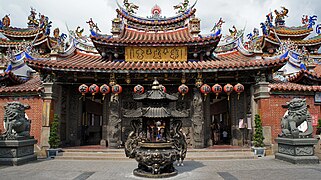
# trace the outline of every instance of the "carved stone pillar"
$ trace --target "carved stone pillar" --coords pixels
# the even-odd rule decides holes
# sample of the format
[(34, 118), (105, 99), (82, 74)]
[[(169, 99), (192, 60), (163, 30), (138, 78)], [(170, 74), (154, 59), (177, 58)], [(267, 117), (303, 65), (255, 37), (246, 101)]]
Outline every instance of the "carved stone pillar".
[(266, 99), (270, 98), (269, 89), (268, 85), (270, 84), (267, 82), (258, 82), (254, 87), (254, 99), (257, 100), (262, 99)]
[(48, 144), (49, 139), (50, 127), (50, 119), (52, 119), (53, 115), (53, 111), (54, 103), (53, 98), (54, 100), (53, 93), (53, 87), (54, 83), (52, 82), (45, 82), (43, 83), (44, 87), (43, 108), (42, 115), (42, 123), (41, 138), (40, 142), (41, 152), (42, 155), (45, 155), (45, 150), (49, 148), (49, 142)]
[(192, 129), (193, 135), (193, 148), (203, 148), (204, 146), (204, 118), (203, 101), (201, 93), (195, 87), (194, 91), (194, 95), (193, 99), (192, 106), (193, 111), (191, 121), (192, 121), (192, 125), (193, 131)]
[(107, 139), (108, 147), (111, 148), (116, 148), (120, 145), (121, 137), (121, 123), (120, 108), (119, 95), (112, 94), (110, 99), (109, 106), (109, 112), (107, 130)]
[(108, 133), (107, 129), (108, 115), (109, 108), (108, 106), (109, 102), (109, 98), (106, 98), (109, 96), (106, 96), (104, 101), (103, 102), (103, 117), (102, 132), (102, 138), (100, 142), (100, 145), (103, 146), (107, 146), (107, 131)]

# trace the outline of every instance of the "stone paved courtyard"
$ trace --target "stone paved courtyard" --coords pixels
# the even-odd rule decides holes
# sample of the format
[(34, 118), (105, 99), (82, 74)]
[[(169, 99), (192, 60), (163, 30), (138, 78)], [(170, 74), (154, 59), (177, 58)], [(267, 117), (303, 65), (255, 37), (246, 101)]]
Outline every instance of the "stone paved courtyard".
[[(295, 165), (273, 159), (275, 157), (271, 156), (252, 160), (230, 160), (196, 161), (186, 161), (184, 167), (177, 167), (179, 174), (176, 176), (168, 179), (197, 180), (230, 179), (228, 180), (239, 179), (272, 179), (274, 180), (279, 179), (283, 180), (294, 179), (317, 180), (321, 179), (321, 165)], [(6, 166), (0, 166), (0, 180), (11, 180), (21, 179), (25, 180), (60, 179), (90, 180), (97, 179), (119, 180), (126, 179), (146, 179), (136, 177), (132, 174), (132, 170), (138, 165), (134, 160), (122, 161), (90, 161), (68, 160), (38, 160), (38, 161), (25, 165), (12, 167)]]

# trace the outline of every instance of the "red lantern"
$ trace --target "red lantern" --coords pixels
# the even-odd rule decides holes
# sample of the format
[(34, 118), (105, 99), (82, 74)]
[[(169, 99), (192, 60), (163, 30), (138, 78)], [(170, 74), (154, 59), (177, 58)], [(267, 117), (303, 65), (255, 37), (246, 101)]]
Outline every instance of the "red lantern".
[(79, 91), (82, 95), (83, 97), (87, 92), (88, 94), (88, 91), (89, 89), (87, 85), (83, 84), (81, 85), (80, 85), (78, 89)]
[(89, 88), (89, 92), (91, 93), (93, 97), (92, 96), (92, 101), (94, 99), (94, 95), (99, 92), (99, 86), (95, 85), (97, 84), (92, 84)]
[(134, 88), (134, 93), (137, 94), (143, 94), (144, 92), (144, 87), (140, 85), (136, 85)]
[(161, 91), (164, 91), (162, 92), (166, 93), (166, 87), (160, 84), (159, 86)]
[(122, 91), (122, 87), (118, 84), (114, 84), (116, 85), (112, 86), (112, 93), (114, 93), (116, 95), (120, 94)]
[(240, 93), (244, 92), (244, 86), (241, 84), (239, 83), (234, 86), (234, 91), (238, 93), (238, 100), (239, 98)]
[(182, 95), (183, 96), (188, 93), (189, 90), (188, 86), (187, 86), (184, 84), (180, 85), (180, 87), (179, 85), (178, 90)]
[(228, 100), (229, 100), (229, 96), (233, 91), (233, 86), (230, 84), (226, 84), (224, 87), (224, 91), (226, 92), (228, 96)]
[(104, 100), (106, 94), (110, 93), (110, 87), (108, 85), (104, 84), (100, 87), (100, 91), (103, 95), (102, 101), (103, 100)]
[(222, 86), (218, 84), (216, 84), (212, 86), (212, 92), (216, 94), (216, 100), (217, 98), (220, 92), (221, 94), (222, 90)]
[(200, 89), (201, 93), (203, 93), (206, 97), (208, 93), (209, 94), (211, 91), (211, 87), (209, 85), (205, 84), (203, 85), (202, 85)]

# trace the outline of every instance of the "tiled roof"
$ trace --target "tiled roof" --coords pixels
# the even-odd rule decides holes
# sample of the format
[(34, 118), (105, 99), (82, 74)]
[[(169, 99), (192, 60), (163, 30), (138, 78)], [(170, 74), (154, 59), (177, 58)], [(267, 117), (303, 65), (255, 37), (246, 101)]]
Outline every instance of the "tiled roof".
[(288, 82), (273, 82), (275, 83), (270, 83), (269, 86), (271, 89), (271, 91), (311, 91), (316, 92), (314, 91), (321, 92), (321, 86), (314, 86), (304, 85)]
[(297, 73), (288, 77), (288, 81), (293, 82), (297, 82), (299, 81), (304, 77), (317, 81), (321, 81), (321, 74), (316, 74), (318, 73), (308, 71), (306, 70), (302, 70)]
[(26, 29), (18, 28), (14, 28), (11, 27), (7, 28), (0, 30), (0, 32), (4, 35), (8, 37), (22, 37), (20, 38), (27, 37), (35, 37), (38, 33), (42, 33), (43, 32), (38, 29), (32, 28), (24, 28)]
[(217, 43), (219, 42), (221, 36), (194, 37), (190, 33), (188, 28), (186, 27), (180, 29), (171, 31), (164, 31), (152, 32), (140, 31), (129, 28), (126, 28), (120, 38), (116, 37), (107, 38), (104, 36), (91, 36), (92, 42), (99, 44), (111, 45), (115, 45), (115, 43), (123, 45), (140, 45), (151, 44), (155, 45), (160, 44), (175, 44), (176, 46), (184, 44), (189, 44), (191, 43), (197, 45), (197, 43), (202, 43), (202, 45)]
[[(321, 45), (321, 35), (319, 35), (315, 37), (310, 39), (304, 40), (290, 40), (293, 41), (296, 45), (301, 46), (310, 46)], [(275, 44), (279, 44), (278, 40), (277, 39), (270, 36), (265, 36), (265, 40), (266, 39), (270, 42), (274, 43)]]
[(132, 15), (127, 15), (129, 14), (118, 9), (116, 10), (119, 15), (125, 18), (130, 21), (141, 24), (146, 25), (156, 25), (154, 26), (160, 25), (164, 25), (173, 24), (184, 20), (189, 18), (190, 17), (194, 14), (195, 14), (196, 10), (197, 9), (193, 9), (188, 12), (176, 17), (171, 18), (159, 19), (155, 20), (151, 19), (148, 19), (136, 17)]
[[(0, 38), (0, 47), (6, 47), (4, 48), (13, 47), (17, 47), (15, 46), (19, 45), (23, 43), (23, 40), (10, 40), (2, 38)], [(41, 45), (43, 43), (47, 41), (48, 37), (49, 36), (41, 36), (39, 37), (38, 37), (34, 43), (35, 46)], [(31, 42), (30, 40), (28, 41), (28, 40), (25, 42)]]
[(15, 47), (15, 46), (20, 44), (22, 42), (16, 41), (12, 41), (2, 38), (0, 38), (0, 47), (7, 47), (5, 48), (11, 47)]
[(36, 60), (27, 60), (29, 65), (37, 69), (41, 69), (44, 68), (53, 70), (74, 71), (97, 72), (109, 72), (117, 70), (120, 71), (152, 71), (152, 72), (161, 70), (170, 71), (188, 71), (192, 72), (200, 70), (204, 72), (210, 72), (223, 70), (228, 71), (233, 71), (237, 69), (257, 69), (262, 67), (273, 66), (280, 66), (284, 65), (287, 59), (275, 59), (271, 60), (263, 59), (257, 59), (253, 57), (244, 56), (244, 55), (237, 51), (221, 54), (218, 55), (217, 58), (208, 58), (202, 61), (171, 62), (137, 62), (115, 61), (109, 61), (104, 59), (100, 56), (91, 54), (84, 53), (77, 51), (75, 54), (67, 58), (64, 58), (60, 60), (52, 60), (48, 59)]
[(7, 87), (0, 87), (0, 93), (10, 93), (33, 92), (38, 92), (42, 90), (43, 88), (42, 82), (39, 75), (35, 75), (35, 76), (31, 78), (31, 79), (26, 82), (22, 84), (19, 84)]
[(276, 33), (281, 36), (306, 36), (310, 34), (313, 30), (313, 28), (308, 29), (306, 26), (301, 26), (303, 27), (283, 27), (272, 29), (270, 32), (274, 34), (274, 29)]

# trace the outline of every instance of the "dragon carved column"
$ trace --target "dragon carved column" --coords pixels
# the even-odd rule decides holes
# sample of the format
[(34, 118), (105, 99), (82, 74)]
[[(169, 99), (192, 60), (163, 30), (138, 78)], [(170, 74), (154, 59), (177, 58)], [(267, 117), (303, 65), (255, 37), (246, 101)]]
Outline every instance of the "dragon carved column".
[(107, 133), (108, 147), (111, 148), (116, 148), (120, 145), (121, 137), (121, 127), (120, 108), (119, 95), (112, 94), (110, 99), (109, 108), (109, 112), (107, 129)]
[(202, 97), (200, 92), (195, 88), (194, 91), (194, 95), (192, 104), (193, 108), (192, 119), (191, 118), (192, 124), (193, 131), (192, 129), (193, 135), (193, 148), (203, 148), (204, 146), (204, 126), (203, 128), (204, 121), (204, 117), (203, 102)]

